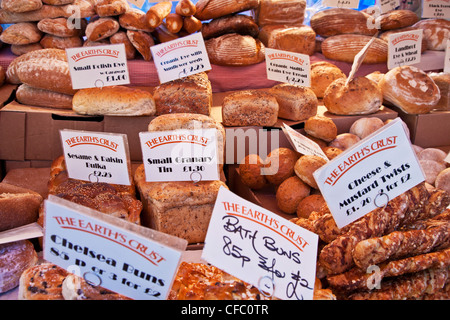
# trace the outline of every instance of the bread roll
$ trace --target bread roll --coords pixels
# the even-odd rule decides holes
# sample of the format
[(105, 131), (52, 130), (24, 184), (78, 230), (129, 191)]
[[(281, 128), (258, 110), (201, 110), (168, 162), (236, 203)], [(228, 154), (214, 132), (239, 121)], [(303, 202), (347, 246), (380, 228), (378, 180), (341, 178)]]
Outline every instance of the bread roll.
[(38, 257), (33, 245), (29, 240), (25, 240), (18, 241), (0, 244), (0, 293), (6, 292), (18, 286), (20, 277), (23, 272), (34, 265), (38, 262)]
[(310, 88), (283, 83), (276, 85), (269, 89), (269, 93), (275, 97), (279, 106), (278, 117), (295, 121), (305, 120), (317, 114), (318, 102), (317, 98), (314, 93)]
[(423, 30), (423, 37), (426, 41), (428, 50), (444, 51), (447, 45), (447, 41), (450, 37), (450, 21), (443, 19), (422, 19), (413, 25), (414, 28), (418, 28)]
[(435, 180), (435, 187), (439, 189), (444, 190), (448, 193), (450, 193), (450, 168), (446, 168), (439, 173), (438, 174)]
[(17, 89), (16, 94), (16, 98), (19, 103), (26, 105), (36, 106), (49, 108), (68, 109), (72, 109), (72, 100), (73, 96), (71, 95), (31, 87), (25, 84), (21, 84)]
[[(170, 113), (192, 113), (197, 114), (210, 115), (212, 104), (212, 89), (211, 84), (206, 73), (203, 72), (164, 83), (156, 87), (154, 91), (154, 97), (156, 105), (157, 114), (160, 115)], [(185, 98), (189, 96), (189, 100)]]
[(18, 300), (64, 300), (62, 293), (62, 285), (63, 281), (68, 274), (66, 270), (51, 263), (44, 263), (29, 267), (29, 268), (24, 271), (20, 277), (19, 283)]
[(196, 7), (194, 3), (190, 0), (180, 0), (182, 1), (178, 1), (177, 6), (176, 4), (175, 12), (180, 15), (185, 17), (192, 16), (196, 13)]
[(283, 147), (281, 147), (271, 151), (267, 156), (264, 162), (265, 165), (264, 170), (264, 174), (268, 182), (276, 186), (280, 185), (283, 181), (290, 177), (294, 175), (294, 166), (299, 156), (296, 152), (291, 149)]
[(246, 35), (241, 35), (234, 33), (230, 34), (226, 34), (219, 37), (206, 40), (205, 45), (211, 64), (230, 66), (243, 66), (256, 64), (265, 60), (265, 48), (261, 41), (250, 36)]
[(312, 155), (302, 155), (296, 162), (294, 166), (294, 171), (297, 176), (304, 182), (310, 186), (311, 188), (318, 189), (318, 186), (313, 175), (315, 171), (327, 163), (327, 161), (321, 157)]
[(221, 36), (225, 34), (234, 33), (245, 35), (249, 35), (253, 37), (257, 36), (259, 32), (259, 28), (253, 18), (249, 16), (241, 14), (237, 14), (235, 15), (230, 15), (214, 19), (208, 22), (204, 22), (201, 29), (202, 35), (205, 40), (212, 38)]
[(328, 159), (331, 160), (338, 156), (339, 155), (343, 152), (343, 150), (336, 147), (328, 146), (324, 147), (323, 146), (322, 150)]
[(148, 24), (151, 28), (156, 28), (163, 23), (163, 21), (171, 11), (172, 6), (172, 2), (170, 1), (163, 1), (155, 4), (150, 7), (146, 14), (146, 20)]
[(331, 8), (319, 11), (312, 16), (310, 21), (310, 25), (316, 33), (321, 36), (326, 37), (343, 34), (356, 34), (372, 36), (378, 31), (376, 28), (371, 28), (367, 21), (371, 16), (364, 12), (346, 8)]
[(36, 23), (30, 22), (22, 22), (13, 24), (8, 27), (1, 33), (0, 38), (1, 41), (8, 44), (22, 45), (34, 43), (39, 42), (43, 34), (37, 27)]
[(40, 9), (43, 5), (43, 4), (41, 0), (3, 0), (0, 2), (1, 6), (1, 10), (2, 9), (9, 12), (14, 12), (18, 13), (32, 11)]
[(72, 104), (72, 108), (76, 113), (90, 115), (112, 115), (131, 116), (154, 115), (156, 111), (155, 102), (151, 93), (147, 91), (131, 87), (123, 86), (107, 86), (102, 88), (88, 88), (79, 90), (73, 97)]
[(201, 30), (202, 26), (202, 22), (200, 20), (193, 16), (189, 16), (191, 17), (184, 17), (183, 22), (183, 30), (187, 32), (189, 34), (191, 34)]
[(103, 17), (96, 20), (89, 22), (87, 26), (85, 31), (87, 39), (91, 41), (97, 41), (105, 39), (113, 35), (119, 30), (120, 26), (117, 20), (113, 18), (109, 17)]
[(44, 48), (54, 48), (63, 49), (70, 48), (81, 47), (83, 46), (83, 42), (82, 38), (78, 36), (68, 37), (60, 37), (49, 34), (45, 34), (47, 35), (44, 35), (40, 42), (41, 46)]
[(357, 135), (350, 133), (342, 133), (338, 135), (337, 136), (334, 140), (329, 143), (329, 146), (338, 148), (344, 151), (360, 141), (362, 139), (357, 136)]
[(301, 200), (297, 207), (296, 213), (299, 218), (303, 218), (308, 219), (308, 218), (313, 211), (319, 212), (321, 208), (325, 205), (326, 205), (326, 202), (324, 198), (321, 194), (311, 194)]
[(125, 13), (121, 14), (118, 18), (119, 23), (122, 28), (129, 30), (140, 31), (151, 32), (155, 29), (150, 27), (146, 19), (146, 16), (144, 12), (138, 9), (134, 8), (129, 8)]
[[(321, 49), (324, 56), (329, 59), (350, 63), (353, 63), (355, 57), (372, 38), (371, 36), (355, 34), (343, 34), (341, 35), (336, 35), (326, 38), (322, 43)], [(370, 46), (362, 63), (365, 64), (370, 64), (383, 63), (387, 62), (388, 45), (386, 41), (376, 38)]]
[(273, 126), (277, 122), (279, 107), (278, 103), (275, 97), (268, 93), (256, 90), (242, 90), (227, 95), (224, 99), (222, 105), (222, 121), (225, 126)]
[(281, 50), (299, 53), (309, 55), (313, 55), (316, 49), (316, 35), (314, 31), (310, 26), (305, 26), (268, 25), (260, 29), (258, 37), (264, 45), (266, 47)]
[(326, 88), (335, 80), (339, 78), (347, 78), (346, 74), (339, 68), (335, 65), (329, 62), (325, 61), (319, 61), (311, 64), (310, 69), (310, 74), (311, 88), (318, 98), (323, 98)]
[(229, 14), (243, 12), (252, 9), (256, 9), (259, 4), (259, 0), (249, 0), (245, 1), (235, 0), (200, 0), (196, 2), (196, 10), (195, 17), (198, 19), (203, 21), (218, 18)]
[(168, 31), (173, 33), (177, 33), (182, 29), (183, 25), (183, 17), (180, 15), (176, 13), (172, 13), (168, 14), (165, 20), (165, 24)]
[(11, 45), (11, 47), (10, 48), (12, 53), (16, 56), (20, 56), (30, 52), (43, 49), (43, 48), (40, 43), (32, 43), (34, 44), (22, 45)]
[(383, 94), (379, 87), (376, 83), (365, 77), (354, 77), (346, 86), (346, 79), (342, 78), (335, 80), (329, 85), (324, 94), (323, 102), (328, 111), (334, 114), (341, 115), (348, 115), (369, 114), (377, 112), (381, 108), (383, 100)]
[(379, 17), (380, 27), (382, 31), (389, 30), (398, 29), (411, 26), (420, 20), (420, 17), (414, 12), (410, 10), (402, 9), (396, 9), (398, 10), (393, 10), (383, 14)]
[(348, 132), (356, 135), (361, 139), (363, 139), (372, 133), (384, 126), (384, 122), (379, 118), (375, 117), (365, 117), (357, 120), (352, 124)]
[(125, 0), (96, 0), (95, 3), (95, 7), (94, 7), (96, 12), (100, 17), (117, 16), (122, 14), (126, 12), (130, 7), (127, 1)]
[(296, 213), (299, 203), (306, 197), (310, 194), (310, 186), (305, 183), (298, 177), (295, 175), (288, 178), (281, 183), (277, 189), (276, 194), (276, 199), (278, 208), (285, 213), (290, 214)]
[(130, 60), (135, 58), (136, 54), (136, 50), (135, 48), (129, 39), (125, 31), (119, 31), (113, 35), (109, 38), (110, 43), (113, 44), (118, 44), (123, 43), (125, 47), (126, 56), (127, 60)]
[(428, 73), (428, 74), (438, 87), (439, 88), (441, 97), (439, 101), (434, 108), (436, 110), (445, 111), (450, 110), (450, 74), (443, 72), (439, 72), (441, 73)]
[(72, 88), (72, 84), (70, 75), (68, 62), (54, 59), (42, 58), (37, 58), (24, 61), (21, 63), (17, 70), (17, 74), (22, 83), (27, 84), (32, 87), (72, 95), (77, 91)]
[(39, 207), (43, 199), (41, 195), (31, 190), (5, 183), (0, 183), (0, 231), (3, 231), (15, 228), (38, 221), (37, 220)]
[(151, 35), (146, 32), (142, 31), (127, 30), (127, 36), (130, 41), (136, 49), (141, 55), (145, 61), (149, 61), (153, 60), (150, 48), (152, 46), (155, 44), (153, 39)]
[(379, 83), (384, 99), (403, 110), (405, 112), (411, 114), (422, 114), (430, 112), (437, 104), (440, 99), (440, 91), (438, 87), (430, 77), (423, 71), (413, 66), (401, 66), (389, 70), (384, 76)]
[(445, 159), (447, 155), (447, 153), (446, 153), (440, 149), (436, 148), (424, 148), (424, 149), (420, 151), (417, 155), (418, 159), (421, 160), (431, 160), (436, 161), (440, 163), (445, 164)]
[(306, 120), (304, 125), (304, 129), (307, 134), (327, 142), (329, 142), (335, 139), (337, 135), (337, 127), (333, 120), (325, 116), (321, 115), (314, 115)]
[(425, 182), (430, 183), (428, 184), (434, 185), (436, 180), (439, 173), (446, 169), (446, 168), (445, 164), (434, 160), (426, 159), (422, 159), (424, 160), (419, 160), (419, 163), (425, 175)]
[(267, 25), (272, 25), (281, 24), (294, 26), (299, 26), (303, 24), (305, 16), (306, 4), (306, 0), (293, 0), (289, 1), (283, 0), (262, 0), (256, 9), (253, 10), (255, 17), (255, 19), (260, 27), (263, 27)]
[(268, 182), (263, 172), (264, 165), (263, 161), (259, 155), (255, 154), (249, 154), (240, 162), (239, 167), (239, 175), (242, 181), (242, 183), (252, 189), (258, 190), (263, 188), (267, 186)]
[(68, 18), (55, 18), (53, 19), (44, 19), (38, 22), (37, 25), (38, 29), (42, 32), (48, 34), (60, 37), (81, 37), (84, 33), (87, 23), (85, 19), (80, 20), (80, 28), (75, 28), (69, 24)]

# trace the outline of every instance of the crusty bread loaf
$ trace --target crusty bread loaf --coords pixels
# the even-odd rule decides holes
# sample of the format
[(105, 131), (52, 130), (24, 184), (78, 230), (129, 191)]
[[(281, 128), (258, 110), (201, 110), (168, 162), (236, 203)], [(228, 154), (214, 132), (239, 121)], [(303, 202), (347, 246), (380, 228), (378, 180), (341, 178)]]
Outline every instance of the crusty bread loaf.
[(212, 38), (205, 41), (205, 45), (211, 64), (230, 66), (242, 66), (256, 64), (265, 60), (265, 48), (261, 41), (250, 36), (232, 33), (230, 34), (226, 34), (216, 38)]
[(325, 37), (342, 34), (351, 34), (374, 35), (378, 30), (375, 28), (369, 28), (367, 22), (370, 17), (367, 13), (364, 12), (346, 8), (332, 8), (319, 11), (312, 16), (309, 24), (318, 35)]
[(16, 91), (16, 100), (20, 103), (26, 105), (37, 106), (42, 107), (64, 109), (72, 109), (72, 100), (73, 96), (71, 95), (31, 87), (25, 84), (21, 84)]
[(346, 74), (339, 68), (335, 65), (329, 62), (325, 61), (319, 61), (311, 64), (310, 69), (310, 74), (311, 88), (318, 98), (323, 98), (324, 93), (327, 87), (335, 80), (339, 78), (347, 78)]
[(276, 122), (278, 118), (279, 105), (275, 97), (269, 93), (258, 90), (242, 90), (228, 94), (224, 99), (222, 105), (222, 121), (225, 126), (273, 126)]
[(265, 47), (287, 51), (310, 55), (314, 54), (316, 50), (316, 34), (312, 28), (306, 25), (300, 26), (274, 25), (268, 25), (261, 28), (258, 37), (261, 40)]
[(54, 59), (68, 62), (67, 61), (67, 57), (65, 51), (60, 49), (43, 49), (41, 50), (34, 50), (20, 56), (14, 59), (9, 65), (6, 71), (7, 82), (14, 84), (20, 84), (22, 80), (18, 79), (17, 70), (20, 65), (26, 61), (31, 59), (42, 58)]
[(147, 91), (131, 87), (123, 86), (107, 86), (100, 88), (88, 88), (79, 90), (73, 97), (72, 104), (72, 108), (76, 113), (90, 115), (114, 115), (129, 116), (154, 115), (156, 111), (155, 104), (152, 94)]
[[(341, 61), (349, 63), (353, 63), (354, 58), (372, 38), (371, 36), (355, 34), (343, 34), (327, 37), (322, 43), (322, 52), (325, 57), (332, 60)], [(386, 41), (376, 38), (370, 46), (362, 63), (367, 64), (383, 63), (387, 61), (388, 45)]]
[(37, 24), (38, 29), (44, 33), (49, 34), (60, 37), (72, 37), (76, 36), (81, 37), (84, 33), (87, 23), (86, 19), (80, 19), (80, 28), (75, 28), (71, 26), (67, 18), (55, 18), (53, 19), (44, 19), (40, 20)]
[(436, 73), (432, 72), (434, 73), (427, 73), (430, 77), (435, 83), (439, 88), (441, 97), (439, 101), (435, 107), (433, 108), (436, 110), (450, 110), (450, 74), (444, 72)]
[(51, 263), (42, 263), (28, 268), (23, 272), (20, 278), (19, 283), (18, 300), (64, 300), (62, 293), (62, 284), (65, 277), (69, 274), (66, 270)]
[(118, 18), (119, 23), (121, 27), (128, 30), (143, 31), (150, 32), (154, 30), (154, 29), (150, 27), (146, 19), (145, 13), (141, 10), (134, 8), (129, 8), (125, 13), (121, 14)]
[(0, 183), (0, 231), (6, 230), (32, 223), (37, 221), (38, 217), (38, 209), (43, 199), (41, 195), (31, 190), (5, 183)]
[(398, 9), (387, 12), (383, 14), (379, 17), (380, 27), (382, 31), (389, 30), (398, 29), (411, 26), (420, 20), (420, 17), (414, 12), (410, 10), (402, 9)]
[(26, 239), (18, 241), (0, 244), (0, 293), (8, 291), (18, 286), (20, 277), (23, 272), (37, 263), (38, 259), (37, 253), (32, 243)]
[(134, 59), (136, 55), (137, 50), (136, 49), (131, 42), (128, 37), (125, 31), (118, 31), (108, 39), (111, 44), (118, 44), (123, 43), (125, 47), (126, 58), (129, 60)]
[(276, 85), (269, 89), (269, 93), (275, 97), (279, 105), (278, 116), (280, 118), (296, 121), (300, 121), (305, 120), (317, 114), (318, 100), (315, 94), (310, 88), (301, 86), (292, 85), (285, 83)]
[(83, 45), (83, 40), (80, 36), (66, 37), (61, 37), (49, 34), (45, 34), (39, 42), (43, 48), (55, 48), (65, 50), (63, 49), (69, 48), (82, 47)]
[(237, 13), (245, 11), (252, 9), (256, 9), (259, 4), (259, 0), (249, 0), (245, 1), (235, 0), (199, 0), (196, 4), (196, 10), (195, 17), (202, 21), (207, 20), (218, 18), (230, 14)]
[(17, 70), (17, 75), (21, 82), (33, 87), (66, 94), (72, 95), (77, 91), (72, 88), (72, 83), (70, 75), (68, 62), (54, 59), (42, 58), (37, 58), (35, 59), (31, 59), (21, 62), (21, 63)]
[(203, 72), (164, 83), (156, 87), (154, 91), (154, 97), (156, 105), (157, 115), (171, 113), (192, 113), (210, 115), (212, 104), (212, 89), (211, 84), (206, 73)]
[(125, 0), (97, 0), (94, 7), (96, 12), (100, 17), (117, 16), (126, 12), (130, 7), (127, 1)]
[(119, 22), (115, 18), (109, 17), (103, 17), (96, 20), (89, 22), (87, 26), (85, 31), (87, 39), (91, 41), (97, 41), (108, 38), (114, 34), (118, 31), (120, 27)]
[(1, 9), (11, 12), (16, 12), (18, 13), (32, 11), (37, 10), (41, 8), (43, 4), (41, 0), (3, 0), (0, 2), (1, 6)]
[(41, 31), (37, 27), (36, 23), (30, 22), (21, 22), (19, 23), (13, 24), (8, 27), (1, 33), (0, 38), (1, 41), (8, 44), (22, 45), (34, 43), (39, 42), (43, 35)]
[(144, 59), (146, 61), (151, 61), (153, 58), (151, 52), (150, 47), (154, 45), (155, 43), (151, 35), (148, 33), (144, 31), (136, 30), (127, 30), (127, 36), (130, 41), (135, 48), (141, 55)]
[[(388, 42), (389, 36), (396, 33), (410, 31), (418, 30), (419, 28), (409, 26), (411, 27), (407, 27), (396, 29), (390, 30), (382, 32), (379, 36), (379, 38), (387, 42)], [(421, 46), (421, 51), (422, 53), (426, 51), (427, 49), (427, 45), (428, 45), (427, 41), (425, 37), (422, 37)]]
[(140, 165), (135, 172), (134, 179), (144, 205), (144, 209), (142, 215), (142, 224), (153, 229), (185, 239), (191, 244), (204, 242), (209, 223), (220, 186), (227, 188), (225, 183), (221, 181), (201, 181), (194, 184), (192, 181), (168, 182), (145, 182), (145, 175), (144, 166)]
[(348, 115), (369, 114), (377, 112), (381, 108), (383, 100), (383, 94), (379, 87), (376, 83), (365, 77), (354, 77), (346, 86), (346, 79), (340, 78), (334, 81), (329, 85), (324, 94), (323, 102), (328, 111), (334, 114), (341, 115)]
[(436, 106), (440, 99), (440, 90), (433, 80), (423, 71), (413, 66), (402, 66), (391, 69), (387, 72), (380, 81), (379, 83), (384, 99), (403, 110), (404, 112), (412, 114), (420, 114), (427, 113), (433, 109)]
[(304, 0), (293, 0), (289, 1), (283, 0), (262, 0), (256, 9), (253, 10), (253, 13), (257, 22), (260, 27), (267, 25), (277, 25), (275, 24), (294, 25), (299, 26), (303, 24), (304, 18), (305, 17), (306, 1)]
[(259, 28), (253, 18), (247, 15), (241, 14), (236, 14), (222, 17), (214, 19), (208, 22), (204, 22), (201, 29), (202, 35), (205, 40), (208, 39), (221, 36), (225, 34), (231, 33), (235, 33), (243, 35), (249, 35), (253, 37), (257, 36), (259, 32)]
[(443, 19), (422, 19), (413, 25), (414, 28), (418, 28), (423, 30), (423, 37), (427, 43), (427, 48), (430, 50), (442, 51), (446, 49), (447, 41), (450, 37), (450, 21)]

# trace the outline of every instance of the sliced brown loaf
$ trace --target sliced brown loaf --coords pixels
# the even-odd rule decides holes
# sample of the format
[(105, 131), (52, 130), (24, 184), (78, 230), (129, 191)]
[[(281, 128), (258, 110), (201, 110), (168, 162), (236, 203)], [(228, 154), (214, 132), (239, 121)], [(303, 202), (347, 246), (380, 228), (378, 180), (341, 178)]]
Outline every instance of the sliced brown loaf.
[(26, 105), (36, 106), (49, 108), (68, 109), (72, 109), (72, 100), (73, 96), (65, 94), (42, 89), (34, 88), (29, 86), (25, 84), (21, 84), (17, 89), (16, 94), (16, 98), (19, 103)]
[(276, 122), (278, 118), (279, 105), (275, 97), (269, 93), (258, 90), (242, 90), (227, 95), (224, 99), (222, 105), (222, 121), (225, 126), (273, 126)]
[(261, 28), (258, 37), (261, 40), (265, 47), (287, 51), (310, 55), (314, 54), (316, 47), (316, 34), (312, 28), (308, 26), (298, 26), (276, 25), (268, 25)]
[(243, 12), (252, 9), (256, 9), (259, 4), (259, 0), (249, 0), (245, 1), (237, 0), (199, 0), (196, 4), (196, 10), (195, 17), (202, 21), (207, 20), (218, 18), (229, 14)]

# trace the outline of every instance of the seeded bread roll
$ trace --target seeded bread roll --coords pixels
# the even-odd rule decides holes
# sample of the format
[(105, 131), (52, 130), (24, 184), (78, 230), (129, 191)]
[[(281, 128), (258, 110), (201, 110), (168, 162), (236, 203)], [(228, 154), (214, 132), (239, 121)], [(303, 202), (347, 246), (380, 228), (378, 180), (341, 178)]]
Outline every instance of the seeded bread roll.
[(126, 115), (131, 116), (154, 115), (156, 111), (155, 103), (152, 95), (150, 92), (131, 87), (121, 86), (107, 86), (102, 88), (88, 88), (79, 90), (74, 96), (72, 102), (72, 108), (76, 113), (90, 115)]
[(335, 65), (329, 62), (325, 61), (311, 63), (310, 74), (311, 88), (318, 98), (323, 98), (326, 88), (335, 80), (339, 78), (347, 78), (346, 74), (339, 68)]
[(65, 94), (42, 89), (34, 88), (29, 86), (25, 84), (21, 84), (17, 89), (16, 94), (16, 98), (19, 103), (26, 105), (36, 106), (49, 108), (68, 109), (72, 109), (72, 100), (73, 96)]
[(223, 124), (226, 126), (272, 126), (277, 122), (279, 109), (278, 102), (274, 96), (266, 92), (255, 90), (244, 90), (228, 94), (224, 99), (222, 105), (222, 112)]
[(275, 97), (279, 106), (278, 117), (295, 121), (305, 120), (317, 114), (318, 102), (317, 98), (311, 88), (293, 85), (282, 83), (284, 84), (279, 84), (269, 89), (269, 93)]
[(39, 30), (36, 23), (30, 22), (22, 22), (20, 23), (12, 24), (1, 33), (0, 38), (1, 41), (8, 44), (23, 45), (28, 44), (35, 43), (39, 42), (42, 37), (43, 33)]
[(441, 97), (439, 88), (431, 78), (423, 71), (413, 66), (401, 66), (389, 70), (380, 81), (379, 83), (384, 99), (401, 109), (405, 112), (411, 114), (422, 114), (430, 112), (438, 103)]

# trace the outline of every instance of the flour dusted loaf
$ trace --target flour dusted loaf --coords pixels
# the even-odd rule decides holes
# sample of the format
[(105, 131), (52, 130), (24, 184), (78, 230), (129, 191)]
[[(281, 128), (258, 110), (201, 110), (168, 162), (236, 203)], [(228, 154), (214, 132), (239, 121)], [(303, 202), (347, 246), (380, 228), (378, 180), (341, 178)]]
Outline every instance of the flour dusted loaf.
[(30, 22), (19, 22), (21, 23), (12, 24), (1, 33), (0, 38), (1, 41), (8, 44), (23, 45), (35, 43), (39, 42), (43, 35), (43, 34), (38, 28), (36, 23)]
[(435, 73), (436, 72), (427, 73), (430, 77), (435, 83), (439, 88), (441, 97), (439, 101), (434, 108), (436, 110), (450, 110), (450, 78), (450, 74), (449, 74), (445, 72)]
[(228, 94), (224, 99), (222, 105), (222, 121), (225, 126), (273, 126), (276, 122), (278, 118), (279, 105), (275, 97), (269, 93), (259, 90), (242, 90)]
[(72, 108), (76, 113), (90, 115), (142, 116), (143, 115), (154, 115), (156, 112), (155, 102), (151, 93), (147, 91), (131, 87), (123, 86), (107, 86), (100, 88), (88, 88), (79, 90), (73, 97), (72, 104)]
[(440, 51), (444, 51), (447, 45), (447, 41), (450, 37), (450, 21), (443, 19), (422, 19), (414, 24), (412, 27), (422, 29), (423, 31), (423, 37), (427, 44), (427, 48), (430, 50)]
[(134, 178), (144, 206), (143, 212), (141, 216), (143, 225), (159, 231), (185, 239), (191, 244), (204, 242), (207, 230), (218, 192), (220, 187), (226, 187), (225, 183), (221, 181), (201, 181), (194, 184), (192, 181), (168, 182), (145, 182), (145, 175), (144, 166), (140, 165), (135, 172)]
[(195, 113), (199, 114), (210, 115), (212, 104), (212, 88), (207, 73), (203, 72), (164, 83), (156, 87), (154, 91), (154, 97), (156, 105), (156, 111), (157, 115), (172, 113)]
[(384, 99), (406, 112), (412, 114), (421, 114), (430, 112), (437, 104), (441, 97), (439, 88), (431, 78), (423, 71), (413, 66), (402, 66), (391, 69), (387, 72), (380, 81), (379, 83)]

